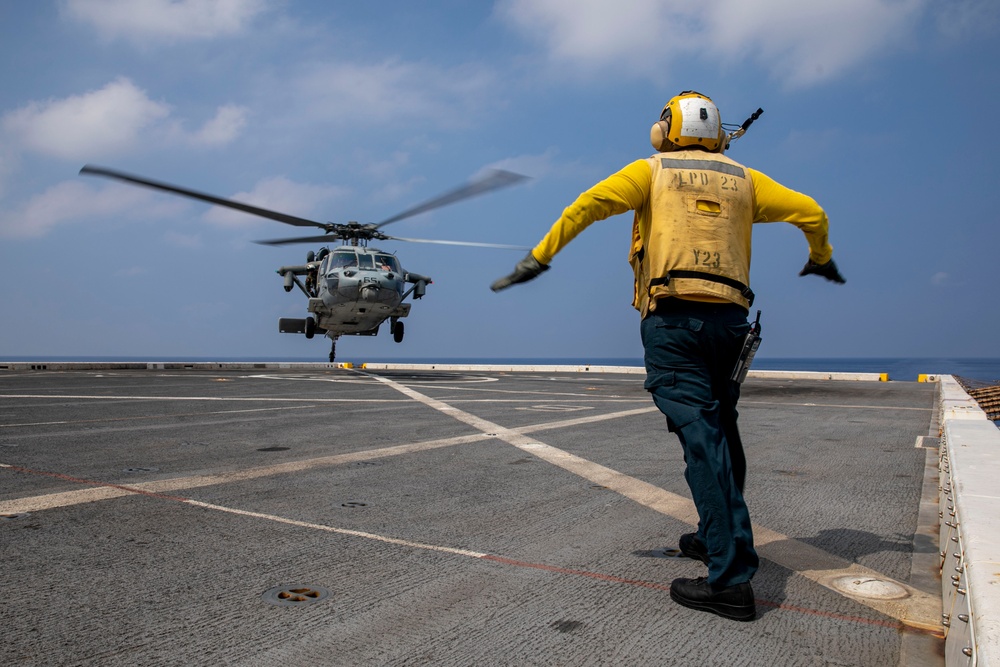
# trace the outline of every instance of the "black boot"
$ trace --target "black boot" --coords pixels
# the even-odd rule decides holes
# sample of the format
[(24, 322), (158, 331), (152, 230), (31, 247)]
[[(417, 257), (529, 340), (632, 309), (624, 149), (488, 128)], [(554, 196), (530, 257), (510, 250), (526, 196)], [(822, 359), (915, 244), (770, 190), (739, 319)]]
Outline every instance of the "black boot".
[(747, 582), (723, 588), (713, 588), (703, 576), (695, 579), (678, 578), (673, 581), (670, 588), (670, 596), (676, 603), (689, 608), (714, 613), (725, 618), (738, 621), (753, 621), (756, 616), (755, 601), (751, 585)]
[(706, 545), (698, 538), (696, 533), (689, 533), (681, 535), (679, 539), (679, 549), (683, 555), (693, 559), (700, 560), (707, 565), (709, 561), (707, 549)]

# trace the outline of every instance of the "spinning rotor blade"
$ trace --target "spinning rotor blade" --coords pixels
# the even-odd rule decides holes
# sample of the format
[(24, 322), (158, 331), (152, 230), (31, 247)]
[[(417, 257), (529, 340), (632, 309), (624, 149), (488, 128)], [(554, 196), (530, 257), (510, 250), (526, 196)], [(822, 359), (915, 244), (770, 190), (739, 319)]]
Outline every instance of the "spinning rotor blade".
[(328, 228), (326, 224), (273, 211), (231, 200), (160, 182), (93, 165), (86, 165), (80, 170), (80, 174), (102, 176), (173, 193), (241, 211), (250, 214), (296, 226)]
[(406, 218), (465, 199), (520, 182), (529, 178), (522, 175), (502, 170), (492, 170), (481, 178), (416, 206), (374, 225), (375, 229)]
[[(381, 240), (388, 240), (447, 245), (490, 248), (520, 250), (531, 250), (531, 247), (477, 242), (467, 242), (444, 240), (419, 239), (398, 237), (381, 234), (377, 237)], [(333, 234), (320, 236), (287, 238), (255, 241), (255, 243), (274, 246), (301, 243), (326, 243), (339, 237)]]
[(275, 246), (299, 243), (328, 243), (332, 240), (338, 240), (342, 237), (332, 234), (317, 236), (288, 238), (253, 241), (258, 244)]
[(532, 249), (531, 247), (501, 244), (476, 242), (467, 242), (443, 240), (434, 240), (407, 238), (388, 236), (387, 238), (391, 240), (422, 243), (461, 246), (490, 248), (520, 250), (527, 251)]

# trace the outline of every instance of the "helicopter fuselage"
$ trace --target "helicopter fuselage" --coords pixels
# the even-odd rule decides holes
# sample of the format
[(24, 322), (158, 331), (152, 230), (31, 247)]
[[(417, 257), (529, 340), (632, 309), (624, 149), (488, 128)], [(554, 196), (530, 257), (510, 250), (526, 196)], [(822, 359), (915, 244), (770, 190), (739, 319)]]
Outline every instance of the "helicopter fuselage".
[[(344, 245), (331, 251), (324, 247), (304, 265), (279, 268), (278, 273), (285, 277), (285, 290), (290, 291), (296, 284), (308, 298), (307, 310), (312, 315), (304, 320), (282, 319), (279, 323), (279, 330), (286, 333), (304, 333), (308, 338), (320, 332), (334, 340), (342, 335), (375, 335), (386, 318), (391, 321), (394, 335), (403, 336), (396, 333), (397, 320), (409, 314), (411, 304), (403, 302), (408, 297), (421, 298), (431, 280), (427, 277), (406, 272), (393, 254), (365, 246)], [(407, 292), (407, 283), (413, 283), (413, 287)]]

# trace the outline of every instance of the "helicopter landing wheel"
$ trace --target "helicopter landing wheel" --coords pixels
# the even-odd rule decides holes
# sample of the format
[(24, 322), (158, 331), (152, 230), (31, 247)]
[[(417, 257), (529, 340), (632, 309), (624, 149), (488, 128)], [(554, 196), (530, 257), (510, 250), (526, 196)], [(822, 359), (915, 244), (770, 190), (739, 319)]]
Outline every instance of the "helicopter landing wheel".
[(333, 341), (331, 345), (331, 350), (329, 356), (329, 362), (334, 364), (336, 352), (336, 341)]
[(404, 335), (404, 325), (402, 321), (397, 321), (393, 326), (392, 330), (393, 334), (393, 338), (396, 343), (402, 342)]
[(311, 339), (314, 337), (316, 330), (316, 323), (314, 317), (307, 317), (305, 320), (304, 332), (306, 339)]

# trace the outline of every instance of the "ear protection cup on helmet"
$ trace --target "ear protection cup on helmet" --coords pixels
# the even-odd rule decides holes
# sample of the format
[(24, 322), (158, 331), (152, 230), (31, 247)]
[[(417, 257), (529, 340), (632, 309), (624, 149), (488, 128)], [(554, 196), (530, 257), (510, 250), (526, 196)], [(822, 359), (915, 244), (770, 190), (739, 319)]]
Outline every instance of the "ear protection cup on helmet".
[(654, 124), (650, 130), (650, 141), (654, 149), (659, 152), (669, 152), (678, 148), (669, 140), (668, 136), (670, 128), (670, 124), (668, 120), (661, 120)]

